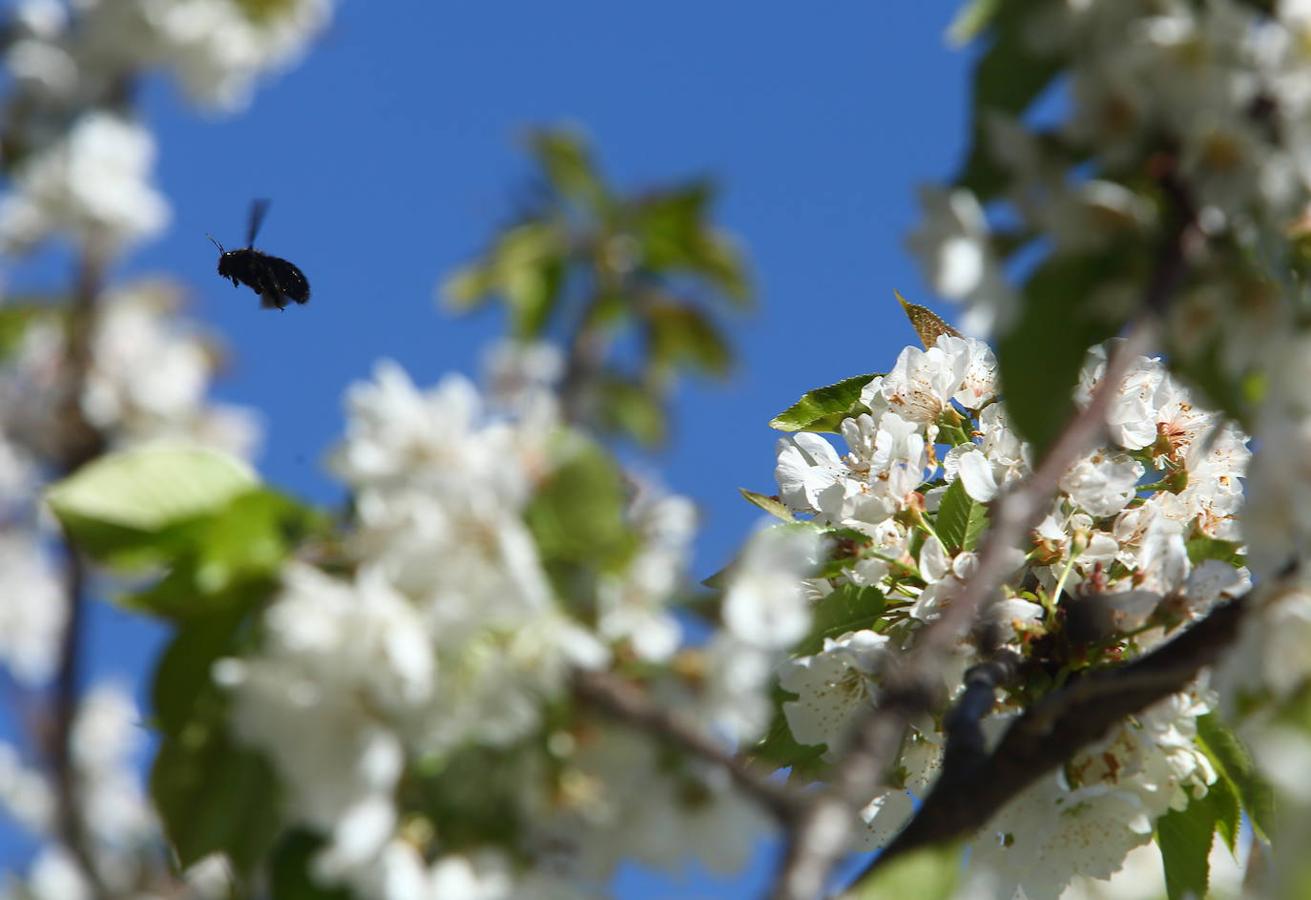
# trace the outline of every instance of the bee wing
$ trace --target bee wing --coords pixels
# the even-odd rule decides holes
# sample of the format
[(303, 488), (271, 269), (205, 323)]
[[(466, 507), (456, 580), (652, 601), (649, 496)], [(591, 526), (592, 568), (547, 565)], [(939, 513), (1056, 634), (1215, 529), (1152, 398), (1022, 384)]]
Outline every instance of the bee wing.
[(269, 209), (270, 201), (266, 198), (260, 198), (252, 201), (248, 222), (247, 243), (248, 248), (252, 247), (256, 236)]
[(310, 287), (307, 279), (299, 268), (285, 259), (274, 257), (266, 257), (267, 265), (280, 293), (300, 304), (308, 302), (310, 295)]

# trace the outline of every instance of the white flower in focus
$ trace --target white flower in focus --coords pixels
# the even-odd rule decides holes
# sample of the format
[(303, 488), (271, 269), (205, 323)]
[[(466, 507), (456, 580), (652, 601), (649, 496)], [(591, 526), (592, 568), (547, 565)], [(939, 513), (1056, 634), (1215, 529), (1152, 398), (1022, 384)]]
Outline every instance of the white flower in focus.
[(836, 753), (844, 744), (849, 726), (856, 715), (874, 702), (875, 686), (873, 680), (880, 671), (886, 654), (892, 651), (887, 636), (868, 630), (846, 633), (838, 638), (826, 638), (821, 653), (789, 660), (781, 670), (779, 682), (784, 689), (798, 695), (798, 699), (784, 703), (783, 708), (790, 730), (798, 743), (810, 745), (826, 744), (830, 754)]
[(34, 535), (23, 531), (0, 530), (0, 659), (19, 683), (35, 687), (43, 684), (53, 675), (59, 652), (59, 645), (67, 617), (64, 590), (57, 573)]
[(1135, 495), (1137, 484), (1144, 473), (1143, 465), (1126, 454), (1097, 450), (1087, 455), (1072, 467), (1061, 479), (1060, 486), (1075, 504), (1096, 518), (1108, 517), (1121, 511)]
[(24, 249), (58, 231), (68, 231), (82, 243), (119, 245), (133, 243), (155, 235), (165, 226), (169, 214), (166, 202), (149, 182), (156, 149), (151, 134), (139, 125), (106, 112), (90, 112), (77, 121), (62, 140), (24, 160), (14, 175), (14, 191), (0, 200), (0, 242), (12, 249)]

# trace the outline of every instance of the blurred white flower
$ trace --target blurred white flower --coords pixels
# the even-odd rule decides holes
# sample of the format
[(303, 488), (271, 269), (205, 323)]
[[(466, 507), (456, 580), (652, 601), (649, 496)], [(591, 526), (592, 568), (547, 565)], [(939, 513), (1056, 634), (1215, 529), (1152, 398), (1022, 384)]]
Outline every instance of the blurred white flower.
[(116, 246), (133, 243), (160, 233), (169, 217), (166, 201), (149, 182), (156, 152), (152, 135), (137, 123), (110, 113), (96, 111), (84, 114), (61, 140), (23, 160), (13, 176), (14, 190), (0, 201), (0, 243), (12, 250), (25, 248), (57, 232), (69, 232), (84, 244)]
[(35, 536), (27, 531), (0, 529), (0, 659), (18, 682), (34, 687), (42, 685), (53, 675), (67, 615), (63, 586), (55, 569)]

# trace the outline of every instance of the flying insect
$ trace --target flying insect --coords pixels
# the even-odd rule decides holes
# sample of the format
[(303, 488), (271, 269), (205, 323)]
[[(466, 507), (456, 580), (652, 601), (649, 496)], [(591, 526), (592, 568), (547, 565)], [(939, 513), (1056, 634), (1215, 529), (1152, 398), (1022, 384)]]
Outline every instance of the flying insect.
[(310, 296), (310, 286), (303, 272), (293, 263), (254, 248), (254, 241), (269, 208), (269, 200), (260, 199), (252, 202), (249, 217), (246, 247), (227, 251), (213, 236), (208, 236), (221, 252), (217, 268), (220, 276), (232, 281), (234, 288), (244, 284), (253, 290), (261, 298), (261, 307), (284, 310), (289, 300), (301, 304), (307, 303)]

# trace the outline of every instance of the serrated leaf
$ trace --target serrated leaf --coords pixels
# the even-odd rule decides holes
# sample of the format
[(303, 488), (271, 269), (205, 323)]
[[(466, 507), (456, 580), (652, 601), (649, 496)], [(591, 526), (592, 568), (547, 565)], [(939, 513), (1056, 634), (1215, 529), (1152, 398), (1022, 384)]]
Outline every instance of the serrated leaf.
[(765, 512), (785, 522), (795, 522), (795, 517), (791, 510), (776, 497), (762, 494), (743, 488), (739, 488), (740, 493), (745, 499)]
[(1168, 898), (1174, 900), (1206, 897), (1209, 884), (1209, 855), (1217, 823), (1216, 808), (1206, 797), (1194, 798), (1184, 810), (1170, 810), (1156, 821), (1156, 840), (1161, 852)]
[(909, 303), (899, 292), (894, 290), (894, 294), (926, 350), (934, 345), (939, 337), (944, 334), (961, 338), (962, 334), (925, 306)]
[(1241, 804), (1237, 794), (1228, 780), (1224, 778), (1219, 778), (1208, 787), (1207, 801), (1211, 803), (1216, 815), (1216, 829), (1231, 853), (1236, 854), (1242, 826), (1242, 813)]
[(1198, 741), (1221, 776), (1232, 786), (1257, 834), (1265, 840), (1269, 841), (1274, 817), (1274, 793), (1258, 772), (1249, 752), (1238, 737), (1212, 713), (1197, 719)]
[(880, 590), (872, 586), (860, 587), (849, 583), (840, 586), (821, 599), (813, 608), (813, 621), (810, 634), (794, 648), (793, 655), (804, 656), (821, 652), (825, 639), (836, 638), (848, 632), (874, 628), (886, 607), (886, 598)]
[(841, 896), (846, 900), (905, 900), (912, 897), (918, 900), (946, 900), (955, 894), (961, 871), (961, 851), (955, 844), (931, 846), (902, 856), (862, 880)]
[(1086, 307), (1080, 301), (1096, 293), (1096, 288), (1123, 268), (1124, 260), (1107, 255), (1080, 257), (1060, 257), (1049, 259), (1031, 276), (1024, 289), (1019, 318), (998, 345), (999, 369), (1008, 415), (1017, 432), (1034, 446), (1035, 462), (1041, 458), (1075, 413), (1073, 394), (1088, 348), (1115, 335), (1121, 322), (1106, 320), (1097, 310)]
[(99, 558), (111, 560), (118, 551), (131, 552), (167, 530), (211, 514), (259, 483), (251, 467), (235, 457), (202, 447), (152, 445), (102, 456), (51, 487), (46, 493), (46, 501), (78, 547)]
[(962, 480), (958, 478), (948, 488), (944, 494), (935, 521), (935, 530), (947, 550), (952, 554), (965, 550), (973, 550), (988, 523), (986, 506), (971, 498), (965, 490)]
[(771, 428), (785, 432), (810, 431), (835, 433), (839, 430), (841, 421), (866, 410), (860, 402), (861, 390), (877, 375), (869, 374), (851, 377), (830, 385), (807, 392), (794, 404), (773, 418), (769, 424)]

